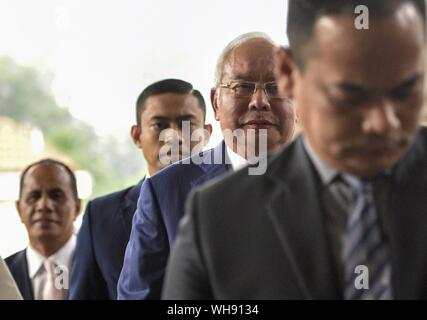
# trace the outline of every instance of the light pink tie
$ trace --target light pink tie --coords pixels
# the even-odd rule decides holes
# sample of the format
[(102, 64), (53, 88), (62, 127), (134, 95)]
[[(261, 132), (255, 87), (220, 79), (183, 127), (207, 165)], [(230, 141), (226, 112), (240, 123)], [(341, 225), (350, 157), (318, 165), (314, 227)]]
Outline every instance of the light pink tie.
[(57, 288), (55, 285), (55, 280), (57, 275), (55, 273), (55, 269), (56, 265), (52, 260), (48, 259), (46, 259), (43, 264), (47, 274), (47, 280), (45, 284), (45, 286), (43, 290), (43, 300), (62, 300), (63, 298), (63, 291), (61, 288)]

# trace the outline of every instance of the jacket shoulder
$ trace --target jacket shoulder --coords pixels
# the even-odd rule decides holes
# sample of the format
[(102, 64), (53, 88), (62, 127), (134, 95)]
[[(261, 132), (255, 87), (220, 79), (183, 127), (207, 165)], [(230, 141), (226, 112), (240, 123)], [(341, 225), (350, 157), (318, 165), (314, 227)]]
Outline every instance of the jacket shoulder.
[(24, 249), (13, 254), (4, 259), (9, 268), (10, 269), (14, 268), (17, 264), (24, 263), (26, 258), (25, 255), (26, 250)]
[(104, 212), (109, 211), (117, 211), (122, 204), (124, 200), (127, 195), (135, 186), (131, 186), (131, 187), (105, 195), (96, 198), (88, 202), (87, 207), (90, 208), (91, 214), (100, 211)]

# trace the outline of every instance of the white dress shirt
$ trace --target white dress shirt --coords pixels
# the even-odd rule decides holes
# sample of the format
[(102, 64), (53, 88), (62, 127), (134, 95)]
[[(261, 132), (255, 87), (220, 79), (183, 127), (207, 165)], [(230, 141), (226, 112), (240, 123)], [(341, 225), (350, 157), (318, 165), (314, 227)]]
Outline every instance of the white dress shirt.
[(0, 300), (22, 300), (22, 297), (16, 284), (6, 264), (2, 258), (0, 256)]
[(52, 260), (63, 272), (63, 277), (68, 279), (64, 282), (65, 289), (69, 289), (65, 285), (69, 283), (69, 277), (71, 270), (71, 264), (76, 244), (76, 236), (74, 233), (66, 244), (54, 254), (47, 258), (43, 256), (35, 250), (29, 245), (26, 251), (26, 255), (28, 266), (29, 276), (32, 283), (34, 300), (42, 300), (43, 296), (43, 291), (48, 279), (48, 275), (43, 265), (44, 261), (48, 259)]
[(244, 158), (240, 156), (240, 155), (236, 153), (228, 146), (226, 146), (226, 152), (229, 160), (230, 160), (233, 171), (236, 171), (248, 165), (248, 161)]

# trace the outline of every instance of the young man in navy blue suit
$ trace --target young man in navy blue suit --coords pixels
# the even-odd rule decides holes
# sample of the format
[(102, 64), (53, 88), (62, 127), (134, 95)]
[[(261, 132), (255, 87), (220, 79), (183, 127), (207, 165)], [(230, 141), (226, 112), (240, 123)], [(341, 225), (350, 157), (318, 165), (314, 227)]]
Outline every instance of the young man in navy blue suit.
[[(232, 41), (223, 51), (218, 61), (216, 73), (216, 83), (211, 92), (211, 98), (216, 120), (219, 120), (225, 140), (215, 148), (175, 164), (147, 179), (142, 186), (129, 243), (126, 250), (125, 260), (118, 287), (118, 299), (159, 299), (167, 260), (174, 241), (178, 224), (184, 212), (184, 203), (191, 190), (196, 186), (246, 165), (248, 160), (252, 161), (250, 154), (259, 159), (264, 153), (279, 149), (292, 139), (295, 120), (293, 108), (287, 99), (279, 97), (276, 84), (274, 80), (273, 43), (264, 33), (249, 33), (241, 36)], [(235, 140), (229, 133), (236, 133)]]
[[(88, 203), (81, 228), (78, 235), (76, 250), (74, 257), (70, 288), (70, 299), (116, 299), (117, 283), (121, 269), (125, 250), (131, 230), (132, 222), (141, 185), (144, 179), (136, 185), (128, 188), (93, 200)], [(176, 79), (167, 79), (151, 84), (141, 93), (136, 104), (136, 118), (137, 124), (132, 126), (131, 135), (134, 142), (142, 151), (147, 164), (149, 175), (153, 175), (170, 163), (189, 156), (191, 152), (199, 152), (207, 141), (202, 141), (197, 145), (191, 141), (187, 141), (182, 132), (182, 121), (188, 121), (190, 129), (190, 134), (197, 129), (204, 129), (210, 133), (211, 129), (210, 125), (205, 125), (205, 119), (206, 109), (203, 97), (190, 83)], [(179, 146), (179, 152), (174, 160), (171, 150), (172, 145)], [(162, 131), (167, 133), (161, 137)], [(164, 129), (174, 129), (168, 131)]]

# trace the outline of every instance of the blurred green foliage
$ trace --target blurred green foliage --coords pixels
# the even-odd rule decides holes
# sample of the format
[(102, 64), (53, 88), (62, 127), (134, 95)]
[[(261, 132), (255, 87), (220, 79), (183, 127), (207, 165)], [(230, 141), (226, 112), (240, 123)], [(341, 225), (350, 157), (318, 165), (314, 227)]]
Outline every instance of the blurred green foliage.
[(58, 105), (51, 90), (52, 75), (43, 73), (33, 67), (21, 66), (8, 57), (0, 57), (0, 114), (12, 118), (19, 123), (32, 125), (42, 130), (47, 144), (55, 149), (71, 158), (80, 168), (88, 171), (92, 174), (94, 181), (93, 197), (121, 189), (137, 182), (142, 176), (144, 172), (144, 165), (141, 152), (132, 143), (129, 136), (126, 143), (120, 143), (119, 139), (114, 137), (99, 137), (92, 126), (73, 117), (67, 109)]

